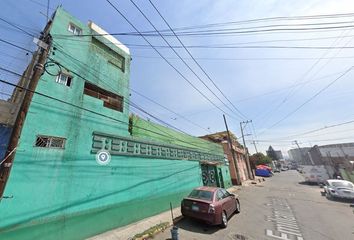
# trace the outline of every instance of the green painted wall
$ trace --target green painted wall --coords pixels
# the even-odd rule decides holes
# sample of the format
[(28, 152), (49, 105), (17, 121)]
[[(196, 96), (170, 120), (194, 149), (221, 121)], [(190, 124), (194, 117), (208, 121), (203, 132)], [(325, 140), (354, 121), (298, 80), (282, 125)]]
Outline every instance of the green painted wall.
[[(75, 105), (95, 111), (115, 119), (116, 121), (38, 95), (34, 95), (23, 129), (10, 177), (7, 184), (4, 196), (14, 196), (0, 201), (0, 239), (47, 239), (83, 239), (167, 210), (171, 201), (174, 206), (179, 206), (181, 200), (192, 188), (202, 185), (199, 162), (195, 161), (158, 159), (142, 157), (113, 156), (109, 165), (105, 166), (98, 165), (91, 151), (93, 142), (92, 137), (94, 131), (120, 136), (131, 137), (128, 130), (129, 120), (129, 106), (125, 103), (123, 113), (103, 107), (103, 101), (83, 94), (84, 80), (73, 74), (72, 85), (68, 87), (55, 82), (56, 77), (44, 73), (41, 78), (36, 90)], [(84, 34), (92, 34), (91, 30), (60, 8), (56, 12), (51, 31), (54, 41), (53, 45), (56, 49), (51, 57), (65, 66), (68, 72), (75, 71), (87, 80), (105, 89), (121, 95), (128, 101), (129, 95), (130, 55), (101, 39), (106, 44), (125, 58), (125, 71), (114, 68), (106, 63), (113, 60), (110, 51), (104, 51), (91, 43), (91, 37), (68, 37), (68, 24), (72, 23), (81, 28)], [(222, 147), (198, 138), (183, 134), (156, 124), (133, 117), (133, 138), (140, 138), (192, 148), (211, 153), (223, 155)], [(41, 148), (34, 146), (37, 135), (46, 135), (66, 138), (65, 149)], [(139, 128), (142, 127), (169, 135), (164, 137)], [(52, 73), (58, 70), (54, 65), (47, 69)]]
[(199, 138), (179, 132), (152, 122), (145, 120), (135, 115), (132, 115), (131, 118), (133, 128), (132, 131), (132, 136), (136, 136), (150, 140), (158, 140), (165, 143), (178, 145), (184, 147), (193, 148), (200, 151), (216, 154), (223, 156), (224, 154), (223, 149), (221, 145), (210, 142), (203, 139)]
[(221, 168), (222, 172), (223, 180), (225, 189), (226, 188), (228, 188), (232, 186), (231, 178), (229, 170), (229, 167), (225, 165), (220, 165), (222, 166), (218, 166)]
[[(54, 77), (45, 73), (40, 79), (37, 91), (108, 116), (124, 122), (120, 123), (34, 94), (24, 126), (12, 169), (5, 191), (5, 196), (13, 196), (13, 198), (3, 199), (0, 204), (0, 239), (82, 239), (135, 221), (168, 209), (171, 201), (176, 207), (183, 196), (189, 192), (191, 188), (201, 185), (201, 180), (199, 163), (194, 161), (170, 160), (133, 157), (113, 156), (109, 165), (101, 166), (96, 163), (95, 155), (91, 153), (93, 131), (129, 137), (128, 126), (129, 107), (125, 104), (123, 113), (103, 107), (102, 101), (83, 94), (84, 80), (73, 75), (72, 85), (68, 87), (56, 83)], [(58, 36), (71, 34), (66, 30), (70, 21), (84, 30), (82, 34), (91, 34), (90, 29), (59, 8), (56, 14), (51, 32), (54, 39), (55, 53), (52, 57), (72, 71), (77, 72), (99, 86), (128, 98), (130, 56), (116, 48), (125, 58), (126, 69), (123, 73), (107, 67), (108, 56), (98, 52), (90, 43), (90, 38), (84, 37), (65, 38)], [(56, 149), (33, 147), (37, 134), (62, 137), (66, 138), (65, 149)], [(56, 70), (53, 65), (51, 72)], [(98, 70), (99, 73), (88, 69)], [(74, 42), (80, 38), (81, 42)]]

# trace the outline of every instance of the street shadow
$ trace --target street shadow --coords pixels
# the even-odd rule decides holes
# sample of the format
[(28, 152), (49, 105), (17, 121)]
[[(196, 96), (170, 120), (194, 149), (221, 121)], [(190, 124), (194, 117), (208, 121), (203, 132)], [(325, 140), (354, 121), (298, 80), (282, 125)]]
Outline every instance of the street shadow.
[(319, 184), (318, 183), (308, 182), (302, 181), (297, 183), (301, 185), (314, 186), (319, 186)]
[(351, 204), (350, 206), (353, 204), (354, 207), (354, 200), (352, 199), (337, 198), (333, 198), (333, 197), (331, 198), (326, 198), (330, 201), (342, 203), (347, 203)]
[(197, 233), (204, 234), (212, 234), (216, 232), (222, 228), (219, 226), (210, 225), (202, 221), (194, 219), (187, 217), (185, 217), (176, 224), (175, 225), (179, 228), (183, 229), (183, 230)]

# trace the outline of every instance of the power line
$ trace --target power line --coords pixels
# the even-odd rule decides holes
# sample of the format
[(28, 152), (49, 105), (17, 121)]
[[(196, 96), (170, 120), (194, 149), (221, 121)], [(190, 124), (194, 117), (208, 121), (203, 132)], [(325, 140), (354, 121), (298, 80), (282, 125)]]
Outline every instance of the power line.
[(36, 36), (28, 32), (22, 28), (13, 23), (10, 22), (5, 19), (4, 19), (0, 17), (0, 20), (19, 30), (22, 32), (23, 32), (28, 35), (32, 37), (34, 37)]
[[(210, 131), (202, 127), (198, 124), (197, 124), (177, 113), (158, 103), (140, 93), (139, 93), (136, 91), (132, 89), (129, 90), (131, 90), (143, 97), (165, 109), (179, 116), (180, 117), (181, 117), (187, 121), (197, 126), (203, 128), (201, 129), (205, 129), (208, 133)], [(19, 27), (15, 27), (17, 28), (21, 31), (27, 34), (30, 34), (28, 33), (23, 29)], [(4, 21), (8, 24), (13, 25), (12, 23), (6, 20), (2, 19)], [(87, 68), (90, 70), (91, 70), (91, 68)], [(76, 59), (75, 59), (75, 60), (79, 61)], [(18, 47), (20, 46), (15, 46)], [(48, 4), (49, 6), (49, 3)]]
[(33, 55), (33, 51), (29, 50), (18, 45), (12, 43), (6, 40), (2, 39), (0, 39), (0, 42), (2, 42), (12, 46), (21, 50), (25, 51), (29, 53), (32, 53)]
[(337, 18), (342, 18), (353, 17), (354, 13), (339, 13), (341, 14), (335, 13), (337, 14), (317, 15), (298, 16), (286, 17), (282, 16), (265, 18), (252, 19), (237, 21), (231, 21), (227, 22), (215, 23), (200, 25), (195, 25), (193, 26), (176, 28), (176, 30), (183, 29), (190, 29), (201, 28), (218, 26), (223, 25), (231, 25), (248, 24), (257, 22), (278, 21), (290, 21), (297, 20), (295, 21), (302, 20), (306, 20), (311, 19), (309, 20), (330, 18), (328, 19)]
[[(103, 114), (71, 103), (65, 101), (36, 91), (33, 91), (24, 87), (12, 83), (2, 79), (0, 79), (0, 82), (4, 83), (11, 86), (27, 91), (29, 91), (40, 96), (53, 100), (57, 101), (64, 104), (80, 109), (99, 116), (124, 124), (129, 126), (129, 123), (120, 120)], [(159, 133), (161, 132), (152, 131), (152, 130), (137, 126), (134, 127), (138, 128), (164, 137), (172, 137), (170, 136), (166, 135)], [(181, 142), (196, 146), (200, 149), (204, 149), (209, 151), (206, 152), (210, 152), (210, 148), (204, 148), (202, 147), (189, 142), (184, 141), (178, 138), (174, 137), (175, 140)], [(163, 132), (163, 130), (159, 129), (159, 131)]]
[[(232, 43), (218, 44), (196, 45), (188, 45), (185, 47), (190, 48), (218, 48), (224, 46), (243, 45), (250, 44), (265, 43), (280, 42), (284, 42), (305, 41), (309, 41), (326, 40), (335, 38), (339, 38), (337, 36), (335, 37), (322, 37), (304, 38), (278, 39), (272, 40), (254, 41), (244, 42)], [(123, 45), (131, 47), (140, 48), (149, 47), (150, 49), (150, 46), (146, 44), (125, 43), (123, 44), (117, 44), (119, 45)], [(65, 41), (80, 42), (91, 42), (91, 40), (86, 40), (79, 38), (66, 38)], [(168, 46), (160, 45), (154, 45), (155, 47), (160, 48), (165, 48)], [(184, 46), (175, 45), (177, 46), (173, 46), (173, 48), (181, 48)], [(350, 35), (346, 36), (341, 37), (344, 38), (353, 37), (354, 35)], [(118, 45), (113, 43), (108, 43), (109, 44), (116, 45)]]
[(118, 13), (128, 22), (130, 26), (132, 26), (149, 45), (157, 52), (160, 57), (164, 59), (166, 63), (170, 66), (186, 81), (200, 94), (213, 105), (219, 109), (220, 111), (229, 116), (232, 118), (234, 118), (233, 117), (218, 106), (212, 101), (203, 93), (189, 80), (169, 61), (156, 49), (144, 35), (140, 33), (140, 31), (136, 28), (134, 24), (130, 22), (124, 14), (114, 5), (108, 0), (106, 0), (115, 10)]
[[(288, 24), (279, 24), (271, 25), (251, 26), (239, 28), (230, 28), (212, 29), (206, 30), (188, 31), (190, 32), (184, 31), (179, 31), (178, 33), (186, 34), (191, 33), (195, 33), (193, 34), (200, 33), (214, 33), (221, 32), (234, 31), (243, 30), (248, 29), (246, 30), (255, 29), (270, 28), (289, 27), (309, 26), (314, 26), (331, 25), (350, 24), (354, 23), (352, 22), (354, 21), (343, 21), (339, 22), (328, 22), (312, 23), (308, 23)], [(155, 33), (152, 31), (147, 31), (149, 32), (144, 32), (147, 33)], [(169, 32), (168, 30), (164, 32)]]
[[(130, 87), (130, 88), (123, 86), (124, 87), (131, 91), (148, 100), (153, 103), (170, 112), (185, 120), (194, 125), (200, 128), (209, 132), (209, 130), (203, 127), (187, 118), (180, 114), (172, 110), (150, 98), (137, 91)], [(58, 47), (57, 50), (62, 53), (69, 58), (83, 65), (80, 67), (84, 67), (86, 68), (88, 72), (90, 72), (95, 69), (90, 67), (85, 63), (84, 63), (71, 55), (62, 50), (62, 46), (57, 43), (54, 40), (54, 45)], [(95, 77), (95, 78), (99, 78), (96, 74)], [(102, 73), (106, 76), (109, 77), (106, 74)], [(104, 83), (104, 81), (102, 80), (100, 81)], [(106, 85), (109, 87), (112, 87), (108, 85)]]
[[(181, 44), (188, 54), (193, 60), (195, 63), (202, 71), (213, 84), (215, 88), (219, 89), (218, 90), (224, 97), (234, 108), (239, 114), (245, 118), (247, 118), (248, 117), (244, 115), (229, 99), (224, 93), (216, 84), (211, 78), (207, 72), (203, 68), (193, 56), (186, 46), (185, 46), (181, 40), (177, 35), (165, 18), (163, 17), (161, 13), (157, 8), (152, 2), (153, 1), (149, 0), (150, 3), (160, 16), (174, 35), (178, 40), (180, 44)], [(130, 1), (134, 2), (132, 0)]]
[(301, 136), (313, 133), (320, 131), (326, 130), (332, 128), (341, 126), (354, 123), (354, 120), (350, 120), (350, 121), (343, 122), (327, 126), (326, 126), (312, 130), (307, 131), (299, 134), (296, 134), (288, 136), (290, 138)]
[[(130, 0), (130, 1), (135, 7), (144, 17), (155, 30), (160, 36), (168, 46), (168, 48), (172, 50), (184, 64), (197, 78), (218, 100), (228, 109), (237, 115), (229, 106), (225, 104), (223, 100), (217, 95), (215, 93), (200, 77), (191, 67), (180, 55), (170, 44), (163, 35), (159, 32), (155, 26), (146, 15), (139, 7), (140, 6), (136, 5), (134, 1)], [(183, 46), (183, 44), (178, 37), (177, 38)], [(206, 72), (200, 67), (204, 73)], [(191, 55), (187, 49), (187, 52)], [(242, 120), (242, 115), (240, 115), (241, 117)]]
[[(200, 25), (180, 27), (174, 29), (174, 31), (185, 30), (197, 29), (204, 28), (209, 28), (219, 26), (233, 25), (246, 24), (261, 22), (274, 21), (289, 21), (298, 20), (296, 21), (303, 20), (311, 20), (339, 18), (344, 18), (353, 17), (354, 13), (347, 13), (343, 14), (337, 14), (317, 15), (299, 16), (287, 17), (281, 16), (283, 17), (274, 17), (266, 18), (252, 19), (240, 21), (235, 21), (219, 23), (215, 23)], [(330, 24), (335, 24), (352, 23), (352, 21), (340, 22), (335, 22), (331, 21), (331, 22), (322, 23), (324, 22), (316, 23), (304, 24), (304, 23), (276, 25), (256, 26), (257, 28), (262, 27), (289, 26), (319, 25)], [(156, 31), (141, 31), (141, 33), (156, 33)], [(170, 32), (170, 29), (161, 29), (160, 32)], [(249, 26), (243, 29), (250, 29), (255, 28)], [(133, 32), (129, 34), (138, 34), (138, 32)], [(66, 35), (72, 37), (72, 35)], [(128, 34), (130, 33), (125, 33)]]
[[(187, 135), (189, 135), (189, 134), (174, 126), (160, 119), (144, 110), (136, 104), (132, 102), (133, 101), (127, 102), (124, 98), (123, 100), (124, 102), (129, 105), (143, 112), (153, 118), (167, 126), (172, 128)], [(0, 67), (0, 71), (1, 70), (8, 72), (17, 76), (22, 77), (22, 75), (18, 73), (8, 69)], [(79, 74), (74, 71), (69, 71), (76, 75), (82, 79), (86, 81), (88, 81), (87, 79), (83, 77)], [(170, 137), (171, 136), (176, 139), (180, 139), (175, 137), (167, 133)], [(56, 64), (58, 64), (67, 69), (67, 68), (59, 63)], [(160, 131), (164, 132), (163, 130), (159, 129)], [(53, 59), (50, 60), (54, 61)], [(198, 147), (200, 147), (199, 145)]]
[[(268, 130), (274, 127), (282, 122), (288, 118), (299, 110), (308, 103), (310, 102), (324, 91), (334, 84), (336, 82), (343, 77), (352, 70), (354, 66), (351, 66), (351, 67), (338, 77), (332, 81), (323, 88), (318, 91), (317, 93), (312, 96), (307, 100), (299, 106), (282, 118), (278, 121), (272, 125), (267, 129)], [(261, 134), (262, 134), (267, 130), (264, 130)]]
[[(270, 61), (275, 60), (273, 61), (284, 60), (300, 60), (298, 61), (307, 60), (314, 60), (319, 58), (311, 57), (273, 57), (265, 58), (261, 57), (249, 58), (228, 58), (208, 57), (195, 57), (196, 59), (209, 61)], [(149, 56), (139, 55), (132, 55), (133, 58), (141, 58), (156, 59), (160, 59), (160, 57)], [(354, 56), (343, 56), (339, 57), (332, 57), (331, 59), (353, 59), (354, 57)], [(176, 59), (178, 58), (170, 57), (165, 57), (168, 59)], [(321, 59), (329, 59), (329, 58), (324, 58)], [(183, 58), (186, 59), (191, 59), (189, 58)]]
[[(198, 37), (205, 36), (224, 36), (229, 35), (248, 34), (263, 33), (286, 32), (303, 32), (316, 31), (333, 30), (350, 29), (354, 28), (354, 25), (344, 25), (340, 26), (317, 27), (301, 28), (281, 28), (267, 29), (255, 30), (235, 31), (213, 32), (207, 32), (209, 31), (193, 33), (195, 32), (180, 32), (177, 34), (178, 36), (191, 37), (200, 36)], [(158, 37), (161, 35), (154, 33), (146, 33), (137, 31), (137, 33), (131, 32), (110, 33), (104, 34), (93, 34), (71, 35), (62, 35), (58, 34), (53, 36), (60, 38), (61, 37), (86, 37), (103, 36), (107, 35), (118, 36), (139, 36), (154, 37)], [(165, 33), (159, 33), (163, 36), (168, 37), (173, 37), (173, 34)]]
[[(319, 64), (323, 57), (325, 57), (329, 51), (328, 49), (327, 51), (320, 56), (315, 62), (316, 63), (312, 64), (310, 68), (298, 79), (294, 82), (294, 85), (301, 80), (306, 78), (317, 65)], [(292, 88), (281, 102), (271, 111), (270, 111), (266, 117), (268, 121), (270, 114), (271, 116), (272, 111), (274, 112), (276, 111), (289, 100), (289, 98), (295, 94), (296, 90), (296, 88)], [(341, 35), (341, 36), (338, 37), (332, 42), (331, 47), (334, 47), (337, 41), (339, 41), (342, 36), (343, 36), (344, 32), (344, 30)], [(312, 81), (311, 80), (311, 78), (305, 82), (302, 86), (304, 86), (306, 82)], [(265, 123), (266, 121), (262, 122)], [(347, 44), (349, 43), (348, 41)], [(318, 70), (317, 73), (319, 72)], [(300, 87), (301, 89), (301, 86)]]
[(148, 97), (131, 88), (130, 89), (131, 91), (146, 99), (155, 104), (168, 111), (185, 120), (198, 127), (207, 131), (207, 132), (211, 132), (209, 130), (194, 122), (182, 115), (170, 109), (163, 105)]

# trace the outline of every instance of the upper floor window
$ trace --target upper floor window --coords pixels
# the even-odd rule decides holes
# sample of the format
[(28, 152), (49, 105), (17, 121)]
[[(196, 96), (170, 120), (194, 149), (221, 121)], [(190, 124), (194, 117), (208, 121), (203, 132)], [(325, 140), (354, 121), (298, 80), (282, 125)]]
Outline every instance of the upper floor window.
[(81, 35), (82, 33), (82, 29), (71, 23), (69, 23), (68, 30), (70, 32), (76, 35)]
[(66, 74), (61, 72), (57, 77), (56, 80), (57, 83), (62, 84), (69, 87), (71, 86), (72, 78), (70, 75)]
[(94, 37), (92, 39), (92, 45), (95, 50), (96, 51), (100, 54), (104, 56), (108, 61), (108, 65), (113, 71), (114, 73), (115, 69), (120, 69), (123, 73), (125, 70), (125, 58), (114, 50), (112, 49), (108, 46)]
[(103, 89), (91, 83), (87, 82), (85, 82), (84, 89), (84, 94), (94, 97), (103, 101), (103, 106), (117, 111), (123, 112), (123, 97), (116, 94)]
[(64, 148), (65, 146), (65, 140), (67, 139), (59, 137), (49, 136), (38, 135), (36, 138), (35, 146), (37, 147), (52, 148)]

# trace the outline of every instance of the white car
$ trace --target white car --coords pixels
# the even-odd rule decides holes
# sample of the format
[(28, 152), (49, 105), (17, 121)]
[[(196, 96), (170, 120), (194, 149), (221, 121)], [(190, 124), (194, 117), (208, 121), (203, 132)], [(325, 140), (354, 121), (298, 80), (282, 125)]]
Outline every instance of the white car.
[(331, 179), (326, 181), (325, 180), (325, 184), (324, 188), (325, 194), (328, 199), (338, 198), (345, 199), (350, 199), (354, 200), (354, 184), (350, 182), (345, 180)]

